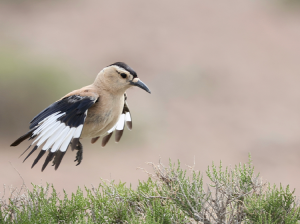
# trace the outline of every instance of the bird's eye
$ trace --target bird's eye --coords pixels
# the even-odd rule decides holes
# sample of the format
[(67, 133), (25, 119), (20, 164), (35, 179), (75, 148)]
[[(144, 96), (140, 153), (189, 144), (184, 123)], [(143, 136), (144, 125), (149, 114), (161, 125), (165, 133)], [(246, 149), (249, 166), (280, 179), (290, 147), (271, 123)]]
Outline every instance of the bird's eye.
[(121, 78), (126, 78), (128, 76), (124, 73), (119, 74), (123, 77)]

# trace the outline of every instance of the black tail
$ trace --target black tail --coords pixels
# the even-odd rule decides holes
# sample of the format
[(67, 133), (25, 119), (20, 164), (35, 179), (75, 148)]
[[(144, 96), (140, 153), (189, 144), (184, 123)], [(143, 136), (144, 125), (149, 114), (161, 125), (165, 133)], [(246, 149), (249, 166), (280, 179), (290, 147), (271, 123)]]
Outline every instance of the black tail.
[(18, 145), (23, 141), (31, 137), (33, 132), (37, 129), (35, 128), (32, 129), (27, 133), (19, 138), (14, 142), (9, 146), (16, 146)]

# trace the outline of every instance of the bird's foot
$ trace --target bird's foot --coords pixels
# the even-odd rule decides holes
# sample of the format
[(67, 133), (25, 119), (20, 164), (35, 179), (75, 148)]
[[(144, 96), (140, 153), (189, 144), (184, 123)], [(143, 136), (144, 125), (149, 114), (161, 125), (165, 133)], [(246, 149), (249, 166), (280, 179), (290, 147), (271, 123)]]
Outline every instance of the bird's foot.
[(75, 165), (78, 166), (80, 164), (83, 158), (83, 148), (81, 143), (79, 141), (75, 149), (78, 150), (76, 155), (76, 159), (73, 161), (76, 162), (76, 161), (79, 162)]
[(77, 151), (76, 158), (74, 161), (74, 162), (78, 161), (79, 162), (75, 165), (78, 166), (80, 164), (83, 158), (83, 151), (84, 150), (80, 149)]

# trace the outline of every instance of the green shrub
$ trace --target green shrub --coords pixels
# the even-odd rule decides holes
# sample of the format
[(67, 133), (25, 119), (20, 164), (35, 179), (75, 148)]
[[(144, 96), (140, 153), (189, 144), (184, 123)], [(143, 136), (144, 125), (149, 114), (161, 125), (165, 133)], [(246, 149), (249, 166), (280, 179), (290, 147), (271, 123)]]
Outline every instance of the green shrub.
[(300, 208), (294, 195), (295, 191), (290, 191), (289, 187), (284, 188), (280, 185), (279, 189), (275, 186), (263, 182), (258, 175), (254, 175), (254, 168), (249, 156), (249, 163), (236, 166), (232, 169), (227, 167), (223, 168), (221, 162), (218, 167), (213, 164), (205, 173), (211, 180), (206, 191), (203, 187), (203, 181), (201, 173), (194, 170), (194, 167), (189, 167), (189, 171), (181, 169), (179, 161), (177, 165), (171, 163), (166, 167), (162, 163), (156, 164), (151, 163), (154, 173), (147, 172), (150, 176), (148, 180), (139, 182), (137, 188), (126, 187), (125, 183), (103, 182), (97, 187), (85, 188), (85, 194), (80, 188), (69, 196), (65, 191), (62, 198), (59, 197), (54, 187), (47, 184), (46, 187), (34, 185), (32, 191), (28, 190), (23, 183), (21, 189), (4, 188), (4, 192), (10, 190), (9, 198), (4, 201), (5, 195), (0, 200), (0, 223), (159, 223), (163, 224), (184, 223), (203, 223), (207, 224), (214, 223), (278, 223), (293, 224), (300, 220)]
[(251, 197), (246, 198), (245, 203), (245, 210), (247, 214), (247, 218), (253, 222), (251, 223), (284, 223), (289, 224), (296, 223), (300, 218), (300, 209), (297, 204), (295, 196), (293, 195), (295, 191), (290, 192), (289, 186), (287, 186), (285, 190), (281, 185), (279, 189), (275, 186), (271, 187), (270, 184), (264, 194), (258, 194)]

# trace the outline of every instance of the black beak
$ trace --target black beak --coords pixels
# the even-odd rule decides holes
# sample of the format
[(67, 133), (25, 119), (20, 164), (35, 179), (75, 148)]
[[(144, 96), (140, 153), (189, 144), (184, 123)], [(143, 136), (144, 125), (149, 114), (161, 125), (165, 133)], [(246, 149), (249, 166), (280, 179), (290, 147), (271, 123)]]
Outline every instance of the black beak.
[(147, 86), (140, 80), (138, 78), (134, 78), (131, 82), (130, 80), (130, 84), (138, 87), (146, 91), (151, 94), (151, 92)]

